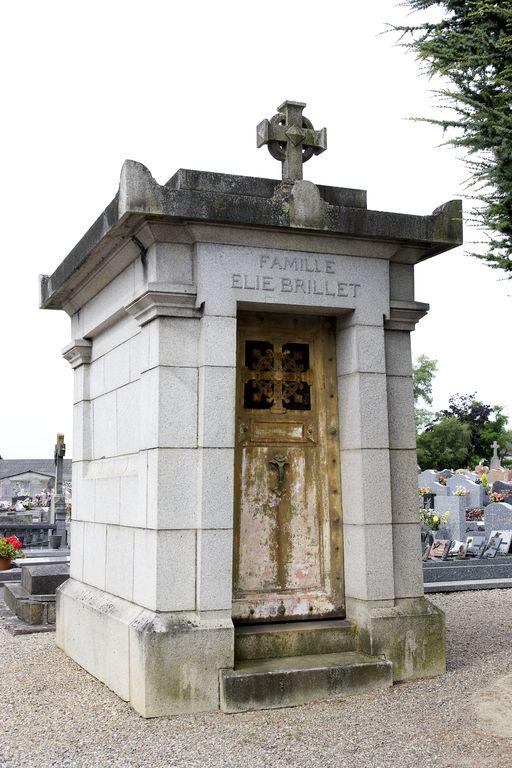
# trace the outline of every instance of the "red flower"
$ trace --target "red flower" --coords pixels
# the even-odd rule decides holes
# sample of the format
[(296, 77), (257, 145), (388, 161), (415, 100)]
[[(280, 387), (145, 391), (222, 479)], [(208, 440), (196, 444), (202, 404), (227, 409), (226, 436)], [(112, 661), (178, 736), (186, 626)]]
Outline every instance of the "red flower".
[(11, 544), (15, 550), (18, 550), (22, 548), (22, 544), (19, 539), (15, 536), (9, 536), (11, 537), (6, 537), (6, 539), (5, 540)]

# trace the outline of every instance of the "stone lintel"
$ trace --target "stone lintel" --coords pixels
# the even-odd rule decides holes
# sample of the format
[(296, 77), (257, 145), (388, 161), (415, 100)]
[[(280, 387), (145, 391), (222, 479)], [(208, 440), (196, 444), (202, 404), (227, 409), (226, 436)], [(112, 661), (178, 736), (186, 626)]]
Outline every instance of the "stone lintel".
[(429, 304), (415, 301), (409, 302), (393, 300), (390, 303), (390, 317), (385, 319), (384, 326), (386, 330), (413, 331), (417, 322), (427, 314), (429, 310)]
[(63, 357), (69, 362), (73, 369), (85, 364), (89, 364), (91, 360), (92, 342), (86, 339), (76, 339), (66, 345), (62, 351)]
[[(399, 245), (410, 247), (404, 259), (412, 263), (460, 245), (462, 241), (462, 211), (460, 201), (450, 201), (427, 216), (389, 213), (367, 210), (361, 191), (318, 186), (315, 194), (304, 194), (273, 180), (180, 170), (167, 184), (159, 185), (145, 166), (133, 161), (125, 161), (122, 169), (119, 192), (98, 219), (51, 276), (41, 275), (41, 308), (62, 308), (80, 277), (89, 274), (94, 267), (131, 239), (137, 244), (136, 234), (149, 216), (176, 223), (190, 221), (237, 225), (249, 228), (262, 228), (280, 231), (300, 231), (329, 236), (336, 235), (395, 243), (399, 254)], [(308, 209), (309, 201), (314, 201), (314, 209)]]
[(153, 290), (148, 290), (128, 304), (125, 308), (126, 312), (133, 316), (141, 327), (142, 326), (159, 316), (176, 317), (200, 317), (202, 313), (202, 309), (196, 307), (196, 293), (191, 293), (165, 292)]

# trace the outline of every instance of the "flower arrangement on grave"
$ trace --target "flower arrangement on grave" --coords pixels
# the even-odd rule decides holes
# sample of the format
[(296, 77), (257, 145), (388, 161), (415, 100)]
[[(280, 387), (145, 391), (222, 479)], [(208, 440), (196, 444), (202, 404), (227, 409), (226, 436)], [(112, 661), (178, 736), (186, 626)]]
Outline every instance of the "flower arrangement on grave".
[(22, 501), (23, 508), (27, 510), (33, 509), (32, 508), (32, 502), (30, 498), (27, 498)]
[(458, 496), (464, 496), (468, 495), (469, 491), (464, 486), (460, 485), (457, 485), (453, 493), (453, 495)]
[(502, 502), (506, 499), (506, 494), (504, 493), (497, 492), (494, 492), (490, 493), (490, 501), (495, 503), (498, 502)]
[(429, 494), (430, 492), (428, 487), (420, 487), (418, 491), (419, 495), (422, 496), (426, 494)]
[(443, 476), (439, 476), (438, 479), (439, 484), (446, 486), (446, 480)]
[(479, 508), (474, 508), (466, 511), (466, 521), (470, 522), (483, 521), (483, 509)]
[(0, 560), (4, 560), (11, 561), (19, 557), (26, 557), (22, 551), (22, 542), (15, 536), (10, 536), (8, 537), (0, 537)]
[(422, 522), (432, 530), (437, 531), (441, 526), (445, 526), (448, 524), (449, 512), (446, 512), (441, 516), (434, 514), (432, 510), (424, 509), (420, 509), (419, 514), (420, 521)]
[(466, 470), (464, 469), (457, 469), (455, 472), (455, 474), (460, 475), (465, 475)]
[(491, 486), (489, 483), (487, 475), (484, 472), (481, 477), (481, 484), (484, 489), (484, 491), (488, 496), (491, 492)]

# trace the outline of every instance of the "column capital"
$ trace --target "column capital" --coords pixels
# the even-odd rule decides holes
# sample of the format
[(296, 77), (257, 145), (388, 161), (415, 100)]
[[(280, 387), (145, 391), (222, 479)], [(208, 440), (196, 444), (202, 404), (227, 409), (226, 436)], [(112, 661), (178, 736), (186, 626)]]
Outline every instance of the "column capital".
[(202, 316), (202, 308), (196, 308), (196, 293), (178, 293), (153, 290), (147, 290), (124, 307), (125, 311), (129, 314), (133, 316), (140, 326), (142, 326), (159, 316), (176, 317), (188, 317), (193, 318)]
[(62, 350), (62, 355), (71, 365), (73, 369), (85, 364), (89, 364), (91, 360), (92, 344), (90, 340), (80, 338), (72, 341)]
[(402, 301), (392, 300), (390, 303), (389, 317), (385, 318), (384, 323), (385, 330), (395, 330), (412, 332), (415, 328), (417, 322), (427, 314), (430, 308), (429, 304), (415, 301)]

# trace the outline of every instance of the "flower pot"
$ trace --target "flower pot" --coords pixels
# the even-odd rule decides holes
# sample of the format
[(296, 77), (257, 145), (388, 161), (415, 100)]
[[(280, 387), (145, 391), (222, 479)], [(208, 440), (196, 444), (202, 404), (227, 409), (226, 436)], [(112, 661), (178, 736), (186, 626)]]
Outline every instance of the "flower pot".
[(10, 559), (6, 558), (0, 558), (0, 571), (8, 570), (8, 569), (12, 568), (12, 562)]
[(50, 548), (55, 549), (59, 549), (61, 544), (62, 536), (60, 535), (55, 535), (55, 534), (49, 536), (49, 544)]

